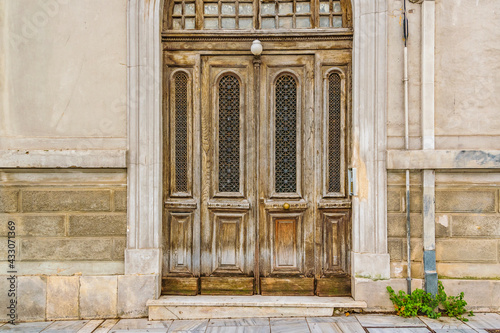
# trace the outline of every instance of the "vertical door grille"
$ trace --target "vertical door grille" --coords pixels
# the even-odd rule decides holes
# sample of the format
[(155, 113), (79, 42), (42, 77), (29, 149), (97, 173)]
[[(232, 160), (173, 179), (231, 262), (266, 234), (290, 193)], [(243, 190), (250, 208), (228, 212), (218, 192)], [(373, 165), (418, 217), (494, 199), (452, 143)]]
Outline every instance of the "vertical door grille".
[(219, 192), (240, 192), (240, 84), (238, 79), (233, 75), (226, 75), (219, 81), (219, 176)]
[(187, 175), (187, 118), (188, 104), (187, 95), (188, 77), (186, 73), (177, 73), (175, 76), (175, 192), (188, 192)]
[(328, 192), (341, 192), (341, 155), (342, 157), (341, 146), (341, 79), (340, 75), (336, 73), (329, 74), (329, 88), (328, 92), (329, 100), (328, 106), (329, 112), (328, 143), (328, 157), (329, 175)]
[(290, 75), (284, 75), (277, 79), (275, 90), (275, 186), (276, 193), (293, 193), (297, 192), (296, 177), (297, 172), (296, 167), (297, 160), (296, 156), (297, 124), (297, 84), (295, 78)]

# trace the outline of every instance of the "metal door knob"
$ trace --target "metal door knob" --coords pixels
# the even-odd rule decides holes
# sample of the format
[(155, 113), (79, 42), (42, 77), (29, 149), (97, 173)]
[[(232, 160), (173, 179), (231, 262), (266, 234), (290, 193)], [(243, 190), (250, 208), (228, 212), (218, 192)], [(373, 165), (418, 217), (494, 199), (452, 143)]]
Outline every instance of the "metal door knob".
[(290, 204), (288, 203), (284, 203), (283, 206), (284, 209), (287, 210), (290, 208)]

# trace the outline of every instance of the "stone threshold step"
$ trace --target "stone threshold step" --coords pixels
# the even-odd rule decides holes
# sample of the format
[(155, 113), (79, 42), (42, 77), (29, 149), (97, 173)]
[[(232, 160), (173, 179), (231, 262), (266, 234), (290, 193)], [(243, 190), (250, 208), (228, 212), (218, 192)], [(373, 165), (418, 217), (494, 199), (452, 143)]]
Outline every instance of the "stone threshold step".
[(364, 301), (356, 301), (349, 297), (328, 297), (306, 296), (263, 296), (259, 295), (249, 296), (199, 296), (163, 296), (158, 299), (147, 301), (150, 320), (187, 319), (215, 319), (261, 317), (294, 317), (317, 316), (333, 316), (335, 309), (360, 309), (368, 307)]

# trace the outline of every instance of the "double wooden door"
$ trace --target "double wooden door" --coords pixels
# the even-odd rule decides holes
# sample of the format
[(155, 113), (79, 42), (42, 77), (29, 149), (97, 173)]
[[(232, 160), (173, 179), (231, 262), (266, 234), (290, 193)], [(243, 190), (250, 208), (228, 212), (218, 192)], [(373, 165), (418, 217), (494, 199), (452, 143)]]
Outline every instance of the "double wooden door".
[(350, 295), (349, 258), (350, 236), (350, 202), (346, 192), (346, 132), (348, 100), (346, 90), (349, 68), (349, 57), (342, 54), (330, 58), (320, 53), (267, 55), (257, 58), (245, 55), (212, 55), (172, 53), (166, 55), (165, 134), (165, 185), (164, 254), (162, 290), (164, 294), (211, 294)]

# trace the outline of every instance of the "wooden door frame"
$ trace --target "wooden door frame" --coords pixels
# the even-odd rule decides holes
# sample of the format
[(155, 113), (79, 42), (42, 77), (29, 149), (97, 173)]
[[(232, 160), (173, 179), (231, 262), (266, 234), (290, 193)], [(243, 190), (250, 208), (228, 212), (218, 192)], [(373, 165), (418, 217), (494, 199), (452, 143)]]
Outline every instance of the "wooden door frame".
[[(388, 11), (387, 0), (352, 0), (353, 18), (354, 22), (352, 136), (353, 141), (352, 166), (358, 169), (358, 196), (353, 197), (353, 224), (352, 275), (355, 288), (354, 299), (364, 298), (362, 285), (367, 285), (363, 278), (390, 279), (390, 267), (387, 249), (387, 221), (386, 206), (387, 186), (386, 157), (387, 137), (386, 133), (387, 79), (387, 25)], [(125, 274), (151, 274), (161, 277), (162, 240), (162, 146), (162, 56), (161, 29), (163, 14), (163, 0), (128, 0), (128, 42), (127, 46), (128, 90), (127, 97), (129, 150), (127, 163), (128, 177), (128, 194), (127, 207), (128, 221), (127, 248), (125, 252)], [(160, 293), (160, 282), (158, 278), (152, 292), (157, 298)], [(357, 290), (358, 283), (360, 288), (359, 294)]]

